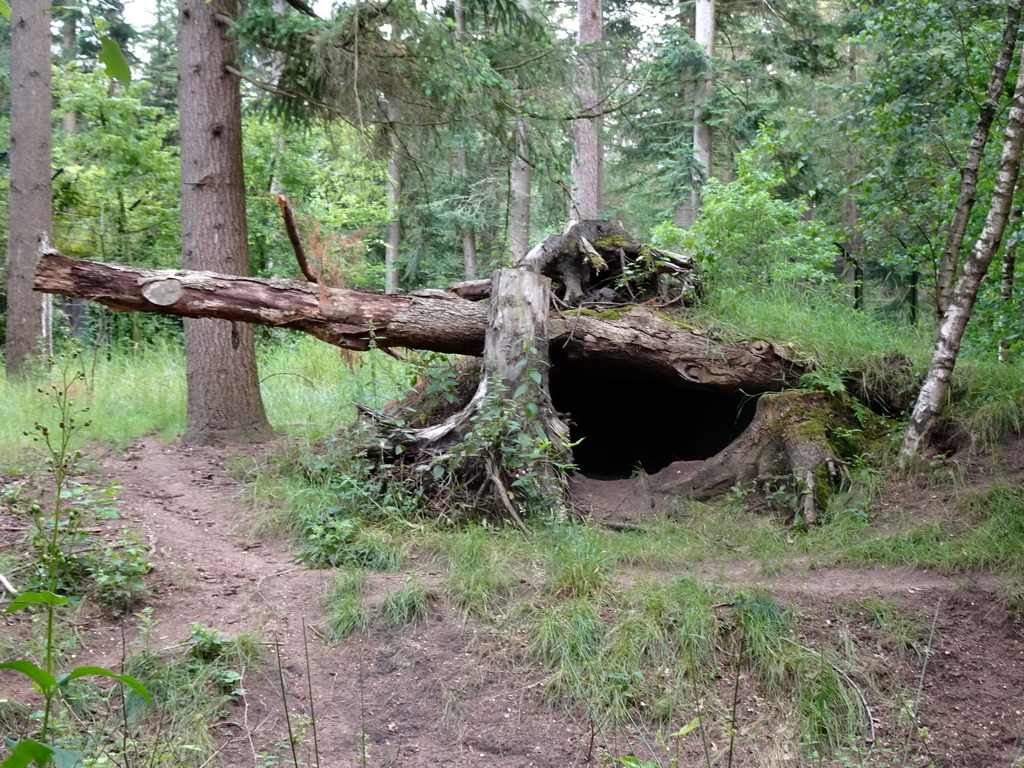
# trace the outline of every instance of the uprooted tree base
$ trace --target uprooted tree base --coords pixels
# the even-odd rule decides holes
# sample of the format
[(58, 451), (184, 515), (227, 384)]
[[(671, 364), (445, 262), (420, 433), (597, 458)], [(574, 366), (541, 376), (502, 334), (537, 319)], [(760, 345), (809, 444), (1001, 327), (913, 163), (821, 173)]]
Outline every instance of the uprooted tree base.
[(517, 268), (499, 270), (490, 280), (402, 296), (387, 296), (292, 280), (247, 278), (171, 270), (147, 270), (75, 260), (52, 251), (43, 255), (36, 278), (37, 290), (92, 299), (115, 309), (215, 318), (298, 329), (346, 349), (407, 347), (482, 357), (482, 370), (471, 398), (438, 422), (413, 427), (390, 414), (373, 414), (391, 462), (403, 463), (439, 489), (456, 485), (476, 499), (486, 498), (524, 529), (521, 517), (564, 509), (566, 471), (573, 462), (587, 475), (625, 477), (639, 470), (651, 475), (662, 490), (704, 499), (733, 487), (759, 483), (791, 488), (800, 514), (808, 523), (816, 519), (829, 491), (844, 475), (844, 464), (830, 436), (830, 426), (844, 419), (841, 401), (802, 391), (756, 397), (790, 388), (812, 367), (768, 340), (727, 338), (665, 315), (666, 307), (686, 304), (701, 292), (700, 277), (690, 259), (644, 246), (610, 222), (579, 222), (535, 247)]
[[(483, 494), (494, 471), (479, 460), (482, 455), (502, 455), (509, 468), (501, 476), (511, 480), (510, 495), (532, 508), (550, 511), (550, 489), (515, 480), (541, 461), (564, 471), (568, 466), (594, 480), (634, 479), (659, 497), (687, 497), (702, 501), (740, 489), (771, 500), (792, 522), (810, 526), (817, 523), (832, 494), (846, 483), (848, 458), (865, 447), (852, 441), (859, 433), (847, 396), (800, 390), (764, 394), (756, 398), (650, 386), (650, 382), (590, 381), (587, 389), (575, 390), (557, 370), (551, 372), (553, 405), (570, 424), (571, 457), (538, 449), (544, 444), (526, 428), (530, 420), (513, 404), (495, 397), (473, 407), (473, 395), (481, 376), (481, 365), (468, 361), (453, 366), (445, 395), (459, 394), (454, 403), (442, 395), (434, 379), (423, 381), (405, 398), (391, 405), (384, 414), (364, 411), (379, 435), (374, 450), (382, 471), (392, 471), (419, 484), (449, 512), (453, 501), (500, 518), (505, 508)], [(405, 428), (406, 423), (450, 424), (471, 414), (464, 431), (448, 433), (448, 442), (431, 443), (416, 439), (424, 430)], [(389, 447), (384, 453), (375, 449), (380, 443)]]

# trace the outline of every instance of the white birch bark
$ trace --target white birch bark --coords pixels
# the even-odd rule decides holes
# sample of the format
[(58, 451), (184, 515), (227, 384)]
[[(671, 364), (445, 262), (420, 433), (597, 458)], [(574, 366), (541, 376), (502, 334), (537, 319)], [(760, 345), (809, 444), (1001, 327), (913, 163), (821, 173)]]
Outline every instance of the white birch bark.
[(1019, 173), (1022, 147), (1024, 143), (1024, 56), (1022, 61), (1005, 132), (1001, 158), (990, 207), (983, 230), (964, 265), (963, 272), (953, 292), (950, 305), (942, 320), (929, 370), (916, 402), (903, 439), (900, 451), (900, 464), (905, 466), (922, 451), (934, 433), (938, 414), (944, 404), (966, 326), (971, 316), (980, 284), (1000, 244), (1011, 209), (1013, 194)]
[[(402, 185), (401, 180), (401, 143), (393, 128), (388, 131), (390, 152), (387, 164), (386, 203), (388, 218), (385, 247), (385, 294), (395, 294), (399, 292), (399, 273), (398, 264), (401, 241), (401, 229), (400, 212)], [(389, 119), (394, 120), (394, 115), (389, 113)], [(392, 107), (388, 113), (395, 112)]]
[(706, 59), (703, 70), (697, 75), (693, 89), (694, 111), (693, 146), (695, 168), (692, 178), (689, 200), (685, 201), (677, 208), (675, 222), (679, 227), (690, 228), (695, 222), (699, 211), (702, 186), (712, 174), (712, 152), (713, 146), (708, 105), (713, 94), (713, 73), (711, 63), (713, 57), (716, 31), (715, 16), (715, 0), (695, 0), (694, 41), (703, 49)]
[(532, 168), (528, 161), (529, 153), (528, 132), (529, 128), (525, 118), (519, 116), (516, 120), (516, 148), (510, 171), (510, 188), (509, 237), (512, 262), (517, 263), (525, 257), (529, 250), (530, 227), (532, 200)]
[(949, 307), (964, 238), (970, 216), (976, 201), (978, 174), (991, 128), (1014, 54), (1021, 14), (1022, 0), (1009, 0), (1001, 47), (994, 63), (964, 165), (961, 170), (961, 184), (957, 202), (939, 266), (936, 289), (936, 304), (937, 314), (940, 320)]

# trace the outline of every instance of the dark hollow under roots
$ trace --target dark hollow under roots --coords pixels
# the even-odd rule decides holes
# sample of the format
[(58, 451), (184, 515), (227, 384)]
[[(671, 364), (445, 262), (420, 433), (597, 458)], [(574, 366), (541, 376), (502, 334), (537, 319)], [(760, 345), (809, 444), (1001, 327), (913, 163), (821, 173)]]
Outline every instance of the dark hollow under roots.
[(710, 458), (731, 444), (752, 421), (756, 408), (756, 399), (739, 393), (722, 393), (691, 390), (661, 382), (621, 379), (555, 369), (551, 373), (550, 388), (555, 409), (571, 418), (571, 440), (579, 442), (573, 449), (573, 458), (580, 472), (593, 478), (608, 479), (630, 477), (641, 471), (651, 475), (677, 461), (694, 461)]

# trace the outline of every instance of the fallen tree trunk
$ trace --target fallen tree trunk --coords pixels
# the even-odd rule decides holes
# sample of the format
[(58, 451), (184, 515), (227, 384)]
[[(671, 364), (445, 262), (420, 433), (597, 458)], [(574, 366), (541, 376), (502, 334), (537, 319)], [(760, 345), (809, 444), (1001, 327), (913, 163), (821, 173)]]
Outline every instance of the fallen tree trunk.
[[(705, 498), (738, 485), (770, 482), (791, 488), (805, 523), (815, 521), (829, 487), (842, 475), (842, 460), (830, 447), (822, 420), (807, 415), (822, 410), (803, 393), (756, 401), (755, 395), (791, 388), (811, 366), (766, 339), (734, 339), (672, 320), (655, 309), (699, 292), (699, 279), (689, 259), (643, 247), (612, 224), (582, 221), (538, 245), (516, 269), (498, 270), (484, 289), (477, 284), (469, 294), (491, 298), (485, 305), (439, 289), (398, 296), (335, 288), (297, 280), (239, 277), (203, 272), (144, 269), (72, 259), (52, 250), (42, 255), (36, 275), (36, 290), (93, 300), (117, 310), (225, 319), (301, 331), (348, 350), (402, 347), (483, 357), (479, 382), (461, 409), (417, 430), (385, 415), (371, 413), (392, 452), (380, 451), (382, 462), (437, 489), (469, 488), (473, 505), (489, 494), (494, 509), (523, 527), (522, 515), (561, 509), (566, 469), (574, 463), (592, 476), (629, 477), (638, 468), (651, 475), (658, 489)], [(642, 300), (644, 304), (623, 306), (623, 299)]]
[[(37, 291), (89, 299), (119, 311), (137, 311), (232, 320), (302, 331), (341, 348), (364, 351), (374, 346), (409, 348), (476, 356), (483, 353), (487, 324), (487, 307), (438, 289), (409, 295), (389, 295), (326, 287), (296, 280), (240, 277), (204, 272), (145, 269), (73, 259), (53, 250), (42, 254), (34, 284)], [(596, 315), (583, 309), (549, 314), (547, 336), (553, 366), (598, 370), (603, 374), (667, 381), (696, 389), (755, 394), (792, 387), (809, 366), (780, 347), (764, 339), (724, 340), (703, 329), (678, 325), (645, 305)]]

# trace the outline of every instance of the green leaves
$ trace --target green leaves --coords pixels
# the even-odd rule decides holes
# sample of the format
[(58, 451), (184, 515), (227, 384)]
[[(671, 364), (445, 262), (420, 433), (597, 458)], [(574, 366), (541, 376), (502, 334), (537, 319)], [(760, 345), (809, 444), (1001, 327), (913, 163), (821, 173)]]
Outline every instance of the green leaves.
[(118, 43), (104, 35), (101, 39), (101, 49), (98, 56), (100, 63), (104, 65), (107, 75), (119, 81), (126, 87), (130, 86), (131, 78), (131, 70)]
[(52, 763), (59, 768), (76, 768), (82, 764), (82, 753), (49, 746), (33, 740), (27, 739), (17, 742), (6, 738), (5, 745), (12, 753), (2, 762), (2, 768), (25, 768), (33, 763), (40, 766)]
[(130, 675), (119, 674), (105, 668), (97, 666), (79, 666), (69, 672), (55, 677), (49, 672), (26, 660), (18, 660), (0, 664), (0, 669), (9, 669), (20, 673), (31, 679), (45, 694), (51, 693), (58, 688), (64, 688), (70, 683), (77, 679), (88, 676), (106, 677), (120, 682), (138, 693), (147, 703), (151, 703), (151, 697), (143, 685)]
[(26, 660), (19, 660), (10, 662), (0, 663), (0, 669), (10, 669), (19, 672), (32, 680), (41, 690), (46, 691), (52, 690), (57, 687), (57, 681), (52, 674), (30, 662)]
[(89, 676), (107, 677), (122, 683), (137, 693), (148, 703), (152, 703), (151, 697), (146, 688), (133, 677), (129, 675), (115, 673), (105, 668), (97, 666), (80, 666), (65, 674), (59, 676), (56, 680), (58, 686), (63, 687), (67, 684), (82, 677)]
[(69, 601), (66, 597), (58, 595), (48, 591), (38, 591), (34, 592), (25, 592), (18, 596), (4, 612), (7, 613), (14, 613), (28, 608), (32, 606), (48, 606), (65, 605)]
[(10, 11), (10, 7), (6, 0), (0, 0), (0, 14), (8, 21), (10, 21), (11, 12)]

